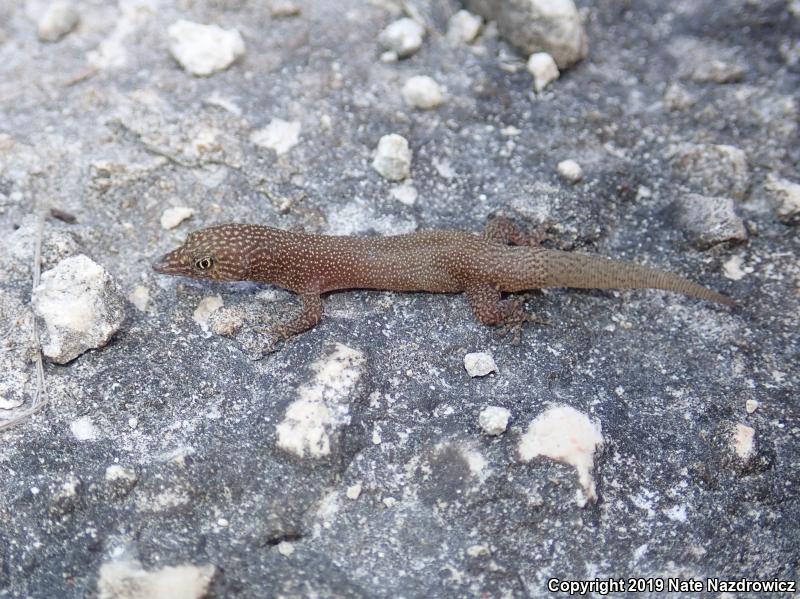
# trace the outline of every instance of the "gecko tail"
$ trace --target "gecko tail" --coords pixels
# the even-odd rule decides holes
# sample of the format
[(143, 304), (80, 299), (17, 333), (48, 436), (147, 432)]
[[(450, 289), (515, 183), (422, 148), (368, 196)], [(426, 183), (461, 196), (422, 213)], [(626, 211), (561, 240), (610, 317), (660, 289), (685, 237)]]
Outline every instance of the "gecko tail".
[(550, 255), (547, 261), (549, 267), (545, 276), (545, 287), (560, 287), (610, 289), (643, 289), (647, 288), (671, 291), (733, 307), (735, 303), (732, 299), (675, 274), (633, 263), (618, 261), (599, 256), (553, 250), (547, 250)]

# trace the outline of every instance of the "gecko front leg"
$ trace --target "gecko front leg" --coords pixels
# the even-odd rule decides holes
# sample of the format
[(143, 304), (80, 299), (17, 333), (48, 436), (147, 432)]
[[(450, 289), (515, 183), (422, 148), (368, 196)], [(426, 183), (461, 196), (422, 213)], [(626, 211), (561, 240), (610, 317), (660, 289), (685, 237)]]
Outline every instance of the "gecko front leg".
[(477, 320), (481, 323), (488, 326), (501, 326), (504, 334), (513, 333), (515, 341), (518, 341), (522, 326), (528, 322), (540, 324), (549, 324), (549, 322), (526, 312), (522, 300), (516, 299), (509, 299), (503, 300), (500, 290), (488, 284), (472, 286), (465, 291), (471, 308)]

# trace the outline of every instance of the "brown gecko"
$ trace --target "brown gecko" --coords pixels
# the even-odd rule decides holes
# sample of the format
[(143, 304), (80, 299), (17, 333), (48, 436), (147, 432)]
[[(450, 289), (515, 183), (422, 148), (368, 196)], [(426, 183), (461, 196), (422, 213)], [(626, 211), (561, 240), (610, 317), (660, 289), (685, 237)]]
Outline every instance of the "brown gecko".
[(294, 232), (259, 225), (231, 224), (216, 226), (190, 233), (184, 244), (166, 255), (152, 267), (158, 273), (221, 281), (252, 281), (276, 285), (301, 295), (302, 314), (278, 327), (277, 336), (285, 339), (312, 328), (320, 321), (323, 311), (321, 294), (341, 289), (371, 289), (444, 293), (465, 293), (476, 319), (485, 325), (518, 327), (525, 322), (538, 320), (525, 312), (520, 300), (501, 300), (501, 293), (552, 287), (594, 288), (651, 288), (673, 291), (731, 306), (735, 303), (729, 298), (674, 274), (632, 263), (616, 261), (602, 257), (539, 247), (536, 236), (524, 232), (509, 219), (500, 216), (491, 221), (482, 235), (458, 231), (434, 231), (382, 237), (332, 236)]

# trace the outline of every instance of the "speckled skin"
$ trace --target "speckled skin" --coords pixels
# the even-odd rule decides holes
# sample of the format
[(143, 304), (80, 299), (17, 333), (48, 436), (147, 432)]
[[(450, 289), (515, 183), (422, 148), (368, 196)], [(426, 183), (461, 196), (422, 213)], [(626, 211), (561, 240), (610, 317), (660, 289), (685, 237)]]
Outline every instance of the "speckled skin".
[(303, 312), (299, 317), (279, 327), (278, 336), (286, 338), (313, 327), (323, 315), (320, 294), (341, 289), (373, 289), (443, 293), (466, 292), (476, 319), (487, 325), (518, 325), (534, 319), (525, 313), (519, 300), (501, 300), (501, 293), (550, 287), (603, 288), (655, 288), (679, 292), (732, 306), (730, 299), (676, 275), (642, 266), (584, 254), (537, 248), (535, 238), (524, 233), (509, 219), (497, 218), (490, 223), (483, 235), (457, 231), (434, 231), (384, 237), (329, 236), (286, 231), (258, 225), (230, 224), (212, 227), (191, 233), (183, 245), (162, 258), (153, 268), (159, 273), (222, 281), (248, 280), (276, 285), (299, 294), (303, 302)]

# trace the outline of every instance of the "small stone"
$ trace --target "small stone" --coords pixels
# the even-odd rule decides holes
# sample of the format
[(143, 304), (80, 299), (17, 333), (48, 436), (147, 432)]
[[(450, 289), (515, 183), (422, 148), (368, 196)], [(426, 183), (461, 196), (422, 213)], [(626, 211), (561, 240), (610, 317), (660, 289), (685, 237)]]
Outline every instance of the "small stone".
[(407, 178), (410, 174), (410, 167), (412, 158), (412, 154), (407, 141), (404, 137), (396, 134), (390, 134), (382, 137), (379, 141), (375, 156), (372, 165), (374, 169), (386, 179), (394, 181), (399, 181)]
[(396, 505), (397, 501), (397, 499), (392, 497), (384, 497), (382, 501), (384, 505), (388, 508), (391, 508)]
[(135, 471), (132, 469), (121, 466), (116, 464), (112, 464), (106, 468), (105, 475), (105, 480), (111, 483), (114, 483), (119, 481), (123, 481), (131, 483), (136, 482), (137, 478)]
[(70, 423), (70, 430), (77, 441), (92, 441), (99, 438), (99, 432), (92, 422), (88, 417), (82, 417), (75, 420)]
[(557, 170), (560, 176), (569, 183), (574, 184), (583, 179), (583, 172), (581, 167), (575, 160), (568, 159), (558, 163)]
[(216, 573), (216, 567), (212, 565), (199, 566), (191, 564), (168, 566), (147, 572), (138, 561), (111, 561), (103, 564), (100, 568), (97, 584), (97, 599), (200, 599), (207, 596), (208, 588)]
[(689, 91), (683, 86), (677, 83), (672, 83), (666, 89), (663, 96), (664, 106), (668, 111), (677, 111), (686, 109), (694, 104), (695, 99)]
[(139, 285), (134, 288), (128, 296), (128, 300), (141, 312), (146, 312), (150, 298), (150, 291), (145, 285)]
[(757, 410), (759, 406), (759, 402), (755, 400), (749, 399), (750, 400), (746, 400), (745, 406), (747, 414), (751, 414), (753, 413)]
[(496, 21), (499, 33), (524, 54), (528, 55), (538, 52), (548, 52), (562, 70), (585, 58), (588, 52), (588, 41), (581, 16), (572, 0), (464, 0), (465, 7), (489, 20)]
[(60, 365), (66, 363), (88, 350), (104, 346), (121, 325), (125, 317), (124, 297), (115, 281), (107, 271), (83, 254), (62, 260), (53, 268), (42, 273), (40, 283), (34, 291), (33, 305), (35, 313), (45, 321), (46, 329), (43, 338), (43, 354)]
[(408, 79), (404, 85), (402, 91), (402, 95), (406, 104), (414, 108), (427, 109), (433, 109), (443, 104), (444, 98), (441, 87), (435, 80), (428, 76), (415, 76)]
[(800, 215), (800, 184), (781, 178), (771, 172), (766, 181), (765, 188), (777, 206), (777, 213), (779, 220), (787, 223), (794, 222)]
[(494, 436), (499, 435), (505, 432), (507, 428), (510, 415), (510, 411), (505, 408), (494, 406), (488, 406), (481, 411), (479, 415), (479, 424), (486, 433)]
[(728, 83), (734, 83), (742, 81), (744, 77), (745, 71), (743, 67), (737, 64), (717, 59), (711, 58), (711, 59), (699, 61), (691, 71), (691, 79), (698, 83), (704, 83), (711, 82), (723, 84)]
[(273, 0), (271, 4), (271, 16), (274, 18), (283, 18), (296, 16), (300, 14), (301, 10), (299, 6), (290, 0)]
[(707, 249), (717, 244), (729, 241), (745, 241), (747, 237), (747, 231), (744, 222), (736, 213), (733, 200), (725, 197), (704, 196), (699, 194), (686, 194), (678, 202), (679, 213), (678, 220), (693, 245), (699, 249)]
[(275, 118), (264, 128), (254, 131), (250, 136), (250, 141), (255, 145), (273, 150), (279, 155), (285, 154), (295, 146), (299, 141), (299, 137), (301, 129), (301, 123), (297, 121), (286, 121), (279, 118)]
[(286, 541), (282, 541), (277, 545), (277, 549), (280, 554), (287, 557), (293, 554), (295, 550), (294, 549), (293, 544)]
[(464, 357), (464, 366), (470, 377), (482, 377), (498, 370), (495, 362), (490, 354), (483, 352), (468, 353)]
[(37, 33), (40, 40), (46, 42), (54, 42), (59, 40), (68, 34), (78, 25), (80, 18), (78, 11), (72, 3), (67, 1), (57, 0), (51, 3), (39, 20), (37, 26)]
[(537, 93), (540, 92), (552, 82), (558, 79), (560, 75), (558, 67), (555, 61), (551, 55), (545, 52), (539, 52), (530, 55), (527, 64), (527, 70), (533, 75), (534, 81), (534, 88)]
[(360, 482), (352, 485), (347, 488), (346, 492), (346, 496), (350, 499), (354, 501), (358, 499), (362, 491), (362, 485)]
[(204, 297), (198, 305), (193, 314), (193, 318), (196, 323), (200, 325), (205, 332), (209, 332), (209, 318), (212, 313), (223, 307), (224, 303), (222, 297), (219, 295)]
[(742, 268), (743, 262), (743, 258), (740, 256), (733, 256), (723, 264), (723, 272), (725, 277), (734, 280), (740, 280), (748, 274), (753, 272), (753, 267), (748, 267)]
[(400, 58), (404, 58), (413, 54), (421, 47), (425, 31), (424, 27), (412, 19), (408, 18), (403, 18), (392, 23), (381, 32), (378, 38), (379, 43), (383, 46), (385, 50), (394, 52)]
[(468, 44), (474, 41), (480, 32), (483, 24), (483, 18), (477, 15), (462, 9), (451, 16), (448, 22), (448, 26), (446, 36), (451, 43), (458, 44)]
[(398, 62), (399, 58), (396, 52), (392, 51), (386, 51), (380, 54), (380, 58), (381, 62), (387, 63), (391, 63)]
[(181, 206), (182, 207), (171, 207), (164, 210), (160, 219), (160, 223), (163, 229), (170, 230), (176, 228), (180, 223), (194, 215), (194, 210), (190, 208)]
[(741, 424), (737, 424), (733, 432), (733, 437), (732, 441), (734, 450), (738, 457), (746, 462), (755, 452), (755, 430), (749, 426)]
[(413, 206), (416, 202), (418, 195), (417, 189), (413, 185), (411, 181), (406, 181), (392, 188), (390, 192), (393, 198), (408, 206)]
[(746, 154), (738, 148), (727, 145), (699, 144), (685, 144), (670, 149), (669, 155), (675, 177), (689, 184), (699, 193), (732, 197), (738, 199), (744, 197), (750, 185), (750, 174)]
[(168, 32), (170, 50), (173, 56), (185, 70), (196, 76), (207, 76), (227, 68), (245, 52), (245, 43), (239, 32), (235, 29), (226, 30), (214, 25), (205, 25), (184, 20), (180, 20), (169, 27)]

